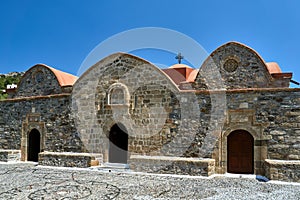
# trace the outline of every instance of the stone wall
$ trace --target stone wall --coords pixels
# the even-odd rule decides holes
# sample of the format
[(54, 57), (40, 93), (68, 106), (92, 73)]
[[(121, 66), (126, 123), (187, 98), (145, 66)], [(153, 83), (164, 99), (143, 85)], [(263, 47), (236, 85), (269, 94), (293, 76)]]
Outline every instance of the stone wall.
[[(258, 138), (266, 138), (255, 145), (267, 145), (267, 157), (271, 159), (290, 160), (299, 160), (300, 150), (300, 100), (300, 89), (248, 89), (246, 90), (228, 90), (226, 93), (226, 104), (225, 121), (219, 120), (218, 123), (221, 123), (223, 133), (229, 128), (233, 129), (239, 127), (253, 134), (258, 134)], [(201, 110), (201, 116), (205, 110), (207, 113), (207, 121), (211, 120), (209, 107), (201, 102), (205, 95), (207, 100), (213, 94), (206, 94), (202, 92), (198, 94), (199, 98), (199, 105), (204, 107)], [(253, 133), (253, 130), (258, 126), (262, 128), (261, 132), (257, 133)], [(240, 112), (236, 119), (232, 118), (231, 112)], [(211, 125), (204, 128), (208, 130), (213, 127)], [(246, 113), (253, 113), (250, 115)]]
[(205, 176), (209, 176), (215, 173), (215, 160), (211, 159), (184, 158), (178, 157), (154, 156), (141, 156), (133, 155), (130, 159), (130, 169), (141, 172), (153, 173), (172, 174), (182, 175)]
[(266, 159), (265, 162), (266, 177), (267, 177), (272, 180), (288, 181), (289, 182), (293, 181), (294, 182), (300, 182), (300, 161), (292, 161), (278, 160), (274, 160)]
[[(116, 123), (121, 123), (126, 127), (129, 137), (129, 151), (133, 153), (138, 153), (152, 155), (174, 155), (168, 148), (162, 149), (165, 144), (169, 144), (171, 140), (178, 132), (178, 126), (182, 116), (181, 109), (182, 105), (179, 105), (180, 94), (176, 86), (161, 70), (149, 63), (143, 60), (127, 54), (114, 54), (96, 64), (87, 71), (76, 83), (73, 90), (73, 106), (78, 118), (79, 130), (84, 130), (80, 133), (86, 136), (84, 139), (88, 145), (90, 152), (100, 152), (106, 155), (109, 145), (108, 137), (111, 127)], [(123, 90), (124, 97), (123, 100), (111, 101), (112, 93), (116, 89)], [(117, 104), (112, 102), (123, 102)], [(107, 156), (103, 158), (107, 160)]]
[[(111, 127), (116, 123), (120, 123), (125, 126), (129, 136), (129, 152), (135, 154), (173, 156), (179, 157), (183, 156), (194, 157), (209, 157), (214, 146), (210, 145), (201, 149), (202, 143), (213, 144), (219, 136), (216, 130), (222, 130), (218, 122), (224, 120), (224, 115), (226, 104), (224, 95), (206, 93), (205, 95), (198, 95), (193, 92), (180, 92), (174, 84), (161, 70), (147, 62), (136, 57), (124, 54), (116, 54), (108, 57), (98, 63), (87, 71), (76, 83), (73, 90), (73, 108), (77, 116), (78, 126), (83, 139), (88, 146), (90, 152), (99, 152), (107, 155), (109, 144), (108, 137)], [(116, 89), (123, 90), (124, 99), (114, 102), (124, 102), (117, 104), (111, 103), (112, 92)], [(107, 161), (107, 156), (103, 159)]]
[(0, 160), (1, 162), (16, 161), (20, 161), (21, 157), (21, 153), (20, 150), (0, 150)]
[[(25, 136), (31, 131), (31, 128), (36, 128), (44, 135), (43, 150), (50, 151), (56, 151), (60, 152), (62, 151), (71, 152), (69, 151), (77, 152), (84, 151), (78, 134), (76, 130), (75, 123), (70, 110), (71, 100), (70, 95), (57, 95), (41, 97), (11, 99), (3, 101), (0, 101), (0, 149), (21, 149), (22, 132)], [(34, 119), (29, 118), (31, 115), (38, 116)], [(37, 123), (39, 127), (35, 127)], [(25, 129), (27, 132), (23, 133)]]
[[(197, 105), (199, 105), (198, 118), (194, 118), (193, 116), (188, 114), (182, 117), (178, 129), (177, 135), (192, 137), (189, 146), (181, 156), (194, 157), (201, 157), (212, 158), (216, 160), (217, 173), (225, 173), (227, 168), (227, 137), (232, 131), (239, 130), (244, 130), (250, 133), (254, 138), (254, 165), (255, 173), (260, 174), (264, 174), (264, 160), (268, 158), (270, 159), (291, 160), (299, 160), (300, 150), (299, 146), (300, 142), (300, 127), (299, 114), (300, 89), (245, 89), (241, 90), (213, 91), (215, 92), (201, 91), (195, 92), (197, 99)], [(184, 122), (192, 119), (196, 122), (194, 124), (190, 123), (186, 127)], [(189, 136), (184, 133), (189, 131)], [(185, 110), (181, 108), (181, 113)]]
[(266, 129), (260, 134), (268, 136), (268, 140), (263, 142), (267, 143), (268, 151), (268, 158), (272, 159), (291, 160), (299, 160), (300, 150), (300, 130), (299, 132), (300, 122), (299, 116), (300, 112), (300, 93), (299, 89), (288, 89), (284, 90), (272, 90), (250, 91), (243, 93), (231, 93), (228, 97), (228, 109), (239, 109), (240, 105), (247, 103), (247, 109), (253, 109), (255, 112), (255, 116), (256, 122), (266, 124)]
[(284, 91), (274, 91), (263, 93), (257, 97), (257, 104), (255, 105), (256, 113), (256, 117), (258, 122), (264, 122), (270, 124), (265, 130), (263, 134), (269, 135), (271, 139), (267, 141), (268, 147), (268, 158), (272, 159), (291, 160), (299, 160), (300, 158), (300, 120), (299, 116), (300, 112), (300, 93), (299, 89), (291, 89)]
[(91, 165), (91, 161), (94, 160), (94, 157), (89, 154), (85, 153), (69, 153), (51, 152), (41, 152), (43, 153), (39, 153), (39, 165), (51, 166), (62, 167), (76, 167), (83, 168), (90, 167)]

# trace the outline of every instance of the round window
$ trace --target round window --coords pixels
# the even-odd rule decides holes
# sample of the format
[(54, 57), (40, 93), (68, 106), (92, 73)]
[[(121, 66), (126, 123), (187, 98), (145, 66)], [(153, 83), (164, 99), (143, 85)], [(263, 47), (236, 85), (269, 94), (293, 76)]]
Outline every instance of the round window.
[(238, 65), (238, 62), (234, 59), (230, 59), (226, 60), (223, 66), (226, 71), (229, 72), (233, 72), (237, 69)]

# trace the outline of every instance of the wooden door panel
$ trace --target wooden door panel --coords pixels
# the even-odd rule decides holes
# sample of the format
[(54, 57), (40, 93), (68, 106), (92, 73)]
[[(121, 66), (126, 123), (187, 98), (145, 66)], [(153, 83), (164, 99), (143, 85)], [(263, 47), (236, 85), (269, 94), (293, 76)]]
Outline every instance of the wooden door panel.
[(233, 173), (253, 173), (253, 150), (254, 140), (250, 133), (247, 132), (242, 130), (232, 132), (227, 138), (227, 144), (228, 142), (227, 151), (228, 172)]

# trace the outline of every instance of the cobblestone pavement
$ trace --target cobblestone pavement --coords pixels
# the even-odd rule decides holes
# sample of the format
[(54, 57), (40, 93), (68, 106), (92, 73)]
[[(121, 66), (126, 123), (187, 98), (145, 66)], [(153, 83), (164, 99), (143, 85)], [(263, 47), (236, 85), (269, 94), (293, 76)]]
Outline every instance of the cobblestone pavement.
[(16, 164), (0, 164), (0, 199), (41, 199), (45, 200), (60, 199), (68, 200), (77, 199), (133, 199), (137, 200), (164, 199), (281, 199), (300, 199), (300, 184), (285, 184), (265, 183), (259, 182), (255, 179), (243, 178), (230, 178), (222, 176), (211, 178), (192, 177), (184, 176), (151, 175), (138, 173), (125, 172), (94, 169), (88, 169), (52, 168), (36, 166), (24, 163)]

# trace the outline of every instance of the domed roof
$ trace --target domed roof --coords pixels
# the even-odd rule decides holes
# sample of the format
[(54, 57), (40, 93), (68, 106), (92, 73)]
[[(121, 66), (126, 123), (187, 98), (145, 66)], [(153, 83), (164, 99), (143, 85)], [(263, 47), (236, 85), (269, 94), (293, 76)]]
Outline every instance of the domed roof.
[(68, 86), (73, 86), (76, 81), (77, 81), (78, 77), (73, 75), (56, 69), (49, 66), (45, 64), (40, 64), (42, 63), (35, 65), (26, 71), (25, 74), (21, 77), (24, 77), (34, 69), (40, 67), (45, 68), (51, 71), (55, 76), (58, 82), (61, 87)]
[(178, 85), (183, 82), (193, 82), (195, 78), (193, 78), (197, 73), (199, 71), (187, 65), (183, 64), (175, 64), (166, 69), (163, 69), (164, 72)]
[(282, 73), (282, 72), (279, 66), (276, 62), (269, 62), (267, 63), (266, 64), (267, 68), (270, 74), (278, 73)]
[(193, 69), (193, 68), (187, 65), (183, 64), (175, 64), (169, 67), (170, 68), (174, 69), (181, 68), (188, 68)]
[(194, 69), (190, 74), (187, 79), (187, 82), (194, 82), (199, 71), (199, 70)]
[(78, 77), (68, 73), (55, 69), (46, 65), (43, 65), (46, 67), (50, 69), (55, 75), (60, 85), (60, 86), (64, 87), (62, 86), (70, 86), (74, 85), (74, 84), (78, 78)]

